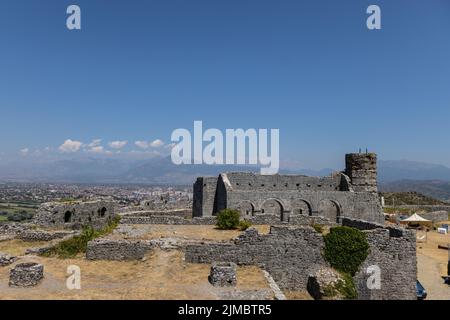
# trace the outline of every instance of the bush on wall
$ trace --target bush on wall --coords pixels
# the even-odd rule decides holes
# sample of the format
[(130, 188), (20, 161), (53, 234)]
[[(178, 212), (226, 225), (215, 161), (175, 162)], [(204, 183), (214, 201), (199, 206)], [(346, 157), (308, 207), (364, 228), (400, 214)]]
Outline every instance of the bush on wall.
[(354, 228), (343, 226), (338, 226), (340, 227), (331, 228), (330, 233), (324, 236), (325, 245), (324, 256), (326, 260), (330, 263), (332, 267), (339, 271), (347, 273), (353, 277), (361, 265), (364, 262), (368, 255), (369, 245), (365, 234), (359, 230)]

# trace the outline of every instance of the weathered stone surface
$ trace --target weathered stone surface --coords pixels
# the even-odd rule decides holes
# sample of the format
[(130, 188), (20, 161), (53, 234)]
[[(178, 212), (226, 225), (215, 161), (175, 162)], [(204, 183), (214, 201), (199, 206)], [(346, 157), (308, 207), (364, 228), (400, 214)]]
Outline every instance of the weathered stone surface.
[(10, 272), (9, 286), (16, 287), (27, 287), (36, 286), (43, 279), (44, 275), (44, 266), (41, 264), (29, 262), (30, 263), (25, 263), (17, 264)]
[(236, 286), (237, 279), (236, 278), (236, 269), (237, 267), (235, 263), (229, 262), (215, 262), (211, 265), (210, 274), (208, 278), (210, 283), (214, 286), (219, 286), (223, 287), (228, 286)]
[(51, 202), (42, 204), (39, 208), (33, 219), (34, 223), (41, 226), (52, 227), (59, 227), (73, 229), (80, 229), (86, 226), (91, 226), (98, 229), (109, 223), (115, 216), (114, 202), (98, 201), (76, 202)]
[(325, 299), (340, 300), (344, 298), (338, 289), (338, 286), (342, 284), (344, 281), (340, 274), (336, 271), (331, 268), (323, 267), (318, 269), (315, 273), (311, 274), (308, 279), (307, 289), (310, 294), (314, 299), (319, 300)]
[(15, 262), (16, 258), (16, 257), (8, 255), (9, 254), (1, 253), (0, 251), (0, 266), (6, 266)]
[(100, 239), (96, 239), (89, 242), (87, 246), (86, 257), (89, 260), (139, 260), (143, 258), (149, 251), (153, 249), (154, 244), (150, 241), (142, 241), (138, 240), (134, 241), (124, 240)]

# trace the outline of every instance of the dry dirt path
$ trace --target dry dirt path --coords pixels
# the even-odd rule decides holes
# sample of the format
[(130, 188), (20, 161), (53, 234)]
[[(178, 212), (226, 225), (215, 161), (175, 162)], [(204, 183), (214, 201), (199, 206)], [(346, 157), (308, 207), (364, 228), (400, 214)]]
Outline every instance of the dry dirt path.
[(422, 254), (417, 252), (418, 274), (418, 278), (422, 285), (424, 286), (428, 293), (427, 300), (450, 300), (450, 286), (445, 284), (441, 276), (441, 271), (442, 267), (438, 261)]

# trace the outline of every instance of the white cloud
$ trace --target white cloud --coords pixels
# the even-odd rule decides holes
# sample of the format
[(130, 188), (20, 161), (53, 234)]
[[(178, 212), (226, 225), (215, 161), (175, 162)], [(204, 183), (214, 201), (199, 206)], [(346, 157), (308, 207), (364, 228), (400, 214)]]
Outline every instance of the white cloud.
[(94, 139), (92, 142), (87, 145), (87, 147), (92, 148), (96, 147), (100, 145), (102, 140), (100, 139)]
[(61, 152), (66, 153), (73, 153), (79, 151), (83, 144), (83, 143), (79, 141), (75, 141), (70, 139), (68, 139), (58, 148)]
[(135, 145), (138, 147), (142, 149), (147, 149), (149, 146), (148, 142), (144, 141), (137, 141), (136, 140)]
[(164, 142), (162, 140), (158, 139), (157, 139), (152, 142), (150, 144), (151, 147), (160, 147), (164, 145)]
[(94, 146), (96, 147), (91, 147), (93, 148), (89, 149), (90, 152), (97, 153), (103, 153), (104, 151), (104, 150), (103, 146)]
[(113, 142), (109, 142), (109, 144), (108, 144), (111, 148), (116, 149), (121, 149), (127, 145), (128, 141), (111, 141)]
[(20, 150), (20, 153), (23, 155), (27, 155), (29, 152), (29, 148), (24, 148)]
[(101, 154), (112, 154), (112, 152), (108, 150), (105, 150), (103, 146), (97, 146), (93, 147), (89, 149), (88, 148), (88, 152), (92, 153)]

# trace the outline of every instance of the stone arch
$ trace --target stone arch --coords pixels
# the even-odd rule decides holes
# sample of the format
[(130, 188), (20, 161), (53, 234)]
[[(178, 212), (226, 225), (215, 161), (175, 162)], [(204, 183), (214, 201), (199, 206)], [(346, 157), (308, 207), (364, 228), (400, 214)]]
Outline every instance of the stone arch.
[(268, 214), (273, 214), (277, 215), (281, 217), (282, 214), (284, 210), (284, 208), (281, 202), (282, 201), (280, 201), (276, 199), (269, 199), (265, 201), (264, 201), (261, 207), (261, 213)]
[(341, 209), (340, 205), (336, 201), (327, 199), (324, 199), (319, 202), (318, 211), (318, 215), (328, 219), (332, 222), (339, 222), (339, 218), (341, 213)]
[(105, 207), (102, 207), (100, 211), (100, 216), (103, 217), (104, 217), (107, 210)]
[(307, 215), (311, 216), (312, 214), (311, 204), (307, 201), (303, 199), (295, 199), (291, 201), (292, 214), (297, 215)]
[(236, 208), (240, 213), (241, 215), (241, 217), (250, 217), (254, 215), (255, 209), (254, 205), (249, 201), (241, 201)]

